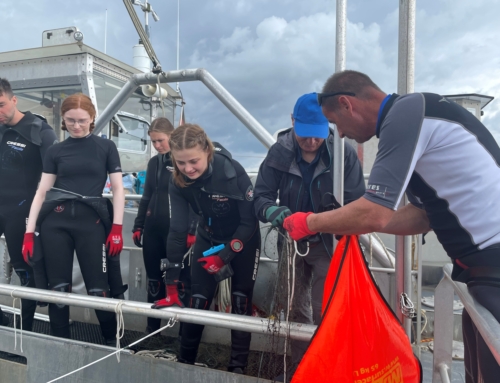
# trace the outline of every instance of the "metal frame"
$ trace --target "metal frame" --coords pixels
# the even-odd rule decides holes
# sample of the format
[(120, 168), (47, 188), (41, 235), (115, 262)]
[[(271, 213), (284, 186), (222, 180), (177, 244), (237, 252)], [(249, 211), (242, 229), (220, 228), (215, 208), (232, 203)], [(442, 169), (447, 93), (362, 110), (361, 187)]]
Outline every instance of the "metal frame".
[(190, 81), (200, 81), (231, 111), (259, 140), (266, 148), (270, 148), (275, 142), (272, 136), (242, 105), (205, 69), (200, 68), (198, 69), (189, 69), (177, 71), (171, 71), (157, 75), (150, 73), (132, 75), (128, 81), (108, 105), (96, 122), (96, 126), (94, 134), (98, 134), (107, 125), (114, 114), (116, 114), (121, 107), (135, 90), (141, 85), (163, 83), (183, 82)]
[(443, 267), (444, 276), (435, 291), (434, 343), (433, 379), (433, 383), (441, 382), (445, 383), (450, 381), (452, 362), (453, 326), (450, 326), (450, 321), (453, 321), (453, 307), (454, 293), (457, 294), (481, 335), (498, 363), (500, 364), (500, 324), (491, 313), (490, 311), (476, 301), (469, 293), (466, 285), (452, 280), (451, 275), (453, 265), (449, 264)]

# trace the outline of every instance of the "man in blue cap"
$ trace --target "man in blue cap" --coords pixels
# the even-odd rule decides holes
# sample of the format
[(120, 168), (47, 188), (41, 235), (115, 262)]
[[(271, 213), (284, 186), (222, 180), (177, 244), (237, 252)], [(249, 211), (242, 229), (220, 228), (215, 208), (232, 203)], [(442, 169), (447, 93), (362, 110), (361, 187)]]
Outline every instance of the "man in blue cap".
[[(320, 212), (331, 208), (333, 200), (333, 132), (318, 103), (316, 92), (302, 95), (296, 102), (292, 116), (292, 127), (279, 133), (276, 143), (272, 146), (260, 167), (254, 191), (255, 213), (260, 221), (270, 223), (274, 227), (281, 227), (285, 218), (293, 213), (300, 212)], [(304, 257), (296, 256), (294, 298), (290, 315), (292, 321), (318, 324), (320, 320), (323, 292), (323, 287), (333, 250), (333, 239), (331, 234), (320, 234), (315, 241), (310, 241), (308, 254)], [(344, 153), (344, 202), (348, 203), (360, 198), (366, 192), (361, 165), (352, 146), (346, 143)], [(300, 361), (308, 345), (306, 342), (292, 341), (293, 371)], [(276, 203), (279, 193), (279, 207)]]

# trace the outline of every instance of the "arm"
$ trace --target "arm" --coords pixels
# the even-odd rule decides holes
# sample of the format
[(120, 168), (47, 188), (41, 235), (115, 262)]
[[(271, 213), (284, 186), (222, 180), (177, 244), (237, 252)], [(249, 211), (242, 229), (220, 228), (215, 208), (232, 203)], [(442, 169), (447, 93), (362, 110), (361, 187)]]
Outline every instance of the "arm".
[(35, 231), (36, 223), (42, 205), (45, 199), (46, 193), (54, 184), (57, 176), (54, 174), (42, 173), (41, 180), (31, 206), (27, 225), (26, 232), (28, 233), (32, 233)]
[(267, 162), (265, 159), (260, 167), (255, 185), (254, 196), (254, 211), (256, 218), (262, 222), (267, 222), (265, 211), (271, 206), (277, 206), (276, 202), (278, 195), (279, 185), (281, 181), (282, 173), (271, 167), (267, 166)]
[(58, 142), (57, 138), (53, 129), (47, 124), (42, 125), (46, 128), (41, 131), (40, 135), (42, 143), (41, 142), (40, 152), (42, 160), (44, 159), (48, 148), (54, 144)]
[(252, 184), (247, 174), (243, 168), (238, 162), (233, 160), (233, 164), (236, 170), (238, 179), (238, 187), (244, 194), (244, 199), (238, 202), (238, 209), (240, 217), (240, 223), (233, 235), (233, 239), (238, 239), (244, 242), (251, 238), (258, 226), (254, 213), (253, 188)]
[(111, 186), (113, 191), (113, 223), (118, 225), (122, 225), (123, 221), (125, 200), (125, 195), (123, 187), (122, 177), (122, 173), (113, 173), (109, 174)]
[(425, 233), (430, 230), (428, 219), (424, 211), (409, 204), (396, 212), (388, 208), (370, 201), (364, 198), (360, 199), (336, 210), (318, 214), (310, 215), (307, 218), (307, 225), (310, 231), (336, 234), (340, 235), (359, 234), (363, 234), (373, 232), (380, 232), (398, 235), (408, 235)]
[(147, 210), (154, 188), (154, 181), (156, 173), (156, 167), (154, 166), (157, 162), (157, 156), (151, 158), (148, 164), (145, 181), (143, 194), (139, 203), (138, 212), (136, 217), (134, 223), (133, 231), (140, 228), (143, 228), (146, 216)]
[(167, 241), (167, 257), (170, 262), (181, 262), (183, 256), (187, 250), (186, 239), (189, 227), (189, 203), (183, 196), (180, 189), (174, 184), (173, 177), (170, 179), (169, 190), (170, 216), (170, 226)]

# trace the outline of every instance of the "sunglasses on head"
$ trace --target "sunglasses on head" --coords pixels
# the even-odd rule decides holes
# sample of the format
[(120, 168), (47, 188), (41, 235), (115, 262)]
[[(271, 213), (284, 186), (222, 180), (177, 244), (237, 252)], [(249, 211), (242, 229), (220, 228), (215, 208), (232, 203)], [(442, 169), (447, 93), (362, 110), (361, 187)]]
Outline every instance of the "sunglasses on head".
[(351, 96), (355, 96), (355, 93), (349, 92), (335, 92), (333, 93), (318, 93), (317, 96), (317, 101), (320, 107), (321, 105), (322, 107), (323, 100), (327, 98), (336, 96), (341, 95)]

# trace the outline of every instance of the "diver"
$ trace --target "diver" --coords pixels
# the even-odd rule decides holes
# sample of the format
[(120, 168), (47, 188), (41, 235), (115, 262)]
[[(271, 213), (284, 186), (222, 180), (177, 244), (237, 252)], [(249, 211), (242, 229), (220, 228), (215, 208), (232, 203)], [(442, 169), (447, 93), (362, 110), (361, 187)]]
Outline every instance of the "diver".
[[(123, 247), (122, 228), (124, 209), (124, 193), (122, 185), (122, 171), (117, 148), (113, 142), (92, 134), (96, 112), (90, 98), (82, 94), (74, 94), (65, 98), (61, 106), (61, 114), (63, 118), (62, 130), (67, 130), (70, 136), (64, 141), (51, 147), (48, 151), (44, 160), (42, 177), (30, 211), (23, 247), (23, 256), (30, 262), (40, 262), (40, 249), (47, 279), (45, 286), (39, 286), (38, 278), (36, 286), (66, 293), (71, 292), (73, 255), (76, 250), (79, 263), (88, 294), (93, 296), (122, 298), (126, 288), (122, 283), (119, 271), (119, 255)], [(49, 314), (52, 335), (70, 339), (69, 316), (69, 306), (50, 303)], [(116, 321), (114, 313), (96, 310), (102, 333), (107, 345), (115, 345)], [(108, 173), (113, 191), (113, 205), (101, 195)], [(35, 246), (40, 239), (40, 246)]]
[[(6, 79), (0, 78), (0, 177), (2, 184), (0, 191), (0, 235), (5, 234), (6, 241), (11, 263), (20, 280), (21, 286), (35, 287), (35, 281), (32, 267), (25, 263), (22, 256), (22, 248), (23, 238), (26, 228), (26, 222), (42, 171), (43, 159), (49, 147), (58, 141), (52, 128), (47, 124), (46, 120), (27, 112), (22, 113), (17, 108), (18, 98), (13, 94), (10, 83)], [(36, 307), (36, 301), (26, 299), (22, 299), (22, 329), (31, 331)], [(0, 310), (0, 325), (8, 325), (8, 319)]]
[[(253, 214), (253, 189), (250, 179), (240, 164), (232, 158), (230, 153), (219, 144), (211, 142), (202, 128), (197, 125), (187, 124), (177, 128), (170, 137), (171, 152), (174, 165), (174, 171), (169, 188), (170, 208), (170, 229), (167, 241), (167, 259), (162, 262), (165, 272), (166, 298), (155, 302), (153, 307), (158, 308), (168, 307), (173, 305), (184, 306), (178, 296), (177, 282), (181, 272), (183, 256), (186, 252), (186, 236), (189, 229), (188, 211), (190, 206), (200, 216), (191, 264), (191, 297), (188, 307), (209, 310), (217, 287), (217, 283), (231, 276), (231, 313), (242, 315), (252, 315), (252, 295), (259, 262), (260, 236), (259, 224)], [(231, 330), (231, 354), (228, 366), (228, 371), (242, 374), (247, 364), (251, 335), (247, 332)], [(195, 361), (204, 326), (190, 323), (183, 323), (179, 361), (192, 365)]]
[[(148, 164), (144, 189), (133, 228), (133, 240), (136, 246), (143, 248), (143, 257), (148, 279), (147, 296), (148, 302), (152, 303), (165, 297), (165, 288), (160, 267), (162, 259), (166, 258), (166, 246), (170, 223), (169, 210), (170, 206), (168, 196), (169, 184), (173, 169), (170, 153), (169, 140), (174, 128), (168, 118), (158, 117), (152, 123), (148, 132), (153, 146), (159, 154), (151, 158)], [(179, 293), (184, 305), (188, 304), (190, 283), (189, 260), (185, 260), (179, 279)], [(197, 219), (192, 217), (189, 232), (186, 240), (188, 249), (194, 244)], [(146, 334), (152, 333), (160, 328), (161, 318), (147, 318)]]

